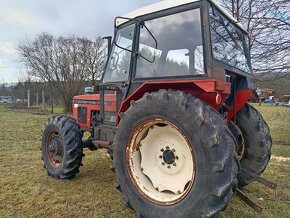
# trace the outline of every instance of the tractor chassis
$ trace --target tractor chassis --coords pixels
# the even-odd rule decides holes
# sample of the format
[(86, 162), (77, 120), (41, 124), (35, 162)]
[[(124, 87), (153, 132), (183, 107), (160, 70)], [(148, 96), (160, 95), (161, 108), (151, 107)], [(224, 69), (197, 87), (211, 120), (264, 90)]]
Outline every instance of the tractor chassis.
[(111, 142), (99, 140), (93, 140), (90, 138), (87, 140), (83, 141), (83, 148), (87, 148), (91, 150), (92, 151), (102, 148), (109, 149), (109, 146), (113, 143)]

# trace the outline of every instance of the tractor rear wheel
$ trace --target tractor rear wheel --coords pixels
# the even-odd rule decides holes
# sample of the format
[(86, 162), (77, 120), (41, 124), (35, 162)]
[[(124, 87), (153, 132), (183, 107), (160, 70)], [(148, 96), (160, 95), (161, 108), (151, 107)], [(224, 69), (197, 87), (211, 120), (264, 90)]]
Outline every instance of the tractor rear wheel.
[(238, 168), (235, 158), (235, 140), (221, 115), (208, 105), (197, 98), (179, 91), (170, 91), (162, 90), (152, 93), (147, 93), (139, 100), (131, 103), (131, 107), (120, 117), (122, 118), (116, 131), (115, 141), (111, 148), (113, 152), (113, 167), (115, 171), (117, 188), (125, 194), (125, 204), (134, 209), (138, 217), (199, 217), (203, 216), (210, 217), (217, 214), (226, 207), (228, 202), (232, 196), (235, 185)]
[[(272, 141), (269, 128), (261, 115), (258, 111), (248, 104), (247, 104), (237, 113), (236, 122), (237, 120), (237, 125), (241, 131), (244, 141), (244, 151), (240, 161), (241, 169), (245, 169), (260, 176), (263, 173), (267, 166), (271, 156)], [(238, 184), (240, 188), (249, 184), (253, 181), (252, 177), (251, 177), (241, 170), (238, 175)]]
[(73, 118), (65, 115), (61, 115), (59, 116), (55, 116), (49, 119), (45, 126), (43, 131), (42, 142), (42, 158), (44, 162), (44, 166), (50, 176), (59, 179), (68, 179), (74, 177), (79, 171), (83, 155), (82, 138), (82, 133), (79, 126)]

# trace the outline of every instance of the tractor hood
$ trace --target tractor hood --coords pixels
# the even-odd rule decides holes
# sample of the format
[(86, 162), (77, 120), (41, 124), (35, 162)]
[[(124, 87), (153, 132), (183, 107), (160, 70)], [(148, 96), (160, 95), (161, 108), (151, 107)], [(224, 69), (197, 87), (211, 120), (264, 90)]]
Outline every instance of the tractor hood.
[[(89, 104), (94, 104), (99, 105), (100, 103), (100, 94), (90, 94), (86, 95), (79, 95), (74, 97), (73, 100), (73, 104), (84, 104), (82, 105)], [(116, 94), (105, 94), (105, 105), (106, 103), (107, 102), (116, 102)]]
[[(79, 95), (74, 97), (73, 100), (72, 111), (73, 109), (73, 116), (78, 122), (83, 130), (86, 131), (90, 129), (91, 125), (91, 123), (92, 115), (96, 113), (100, 113), (101, 107), (101, 98), (100, 94), (87, 94), (85, 95)], [(116, 113), (117, 108), (116, 105), (116, 94), (105, 94), (104, 99), (104, 113), (105, 113), (107, 117), (113, 117), (112, 113)]]
[(82, 95), (74, 96), (73, 101), (74, 104), (99, 104), (100, 102), (100, 94), (92, 94), (88, 95)]

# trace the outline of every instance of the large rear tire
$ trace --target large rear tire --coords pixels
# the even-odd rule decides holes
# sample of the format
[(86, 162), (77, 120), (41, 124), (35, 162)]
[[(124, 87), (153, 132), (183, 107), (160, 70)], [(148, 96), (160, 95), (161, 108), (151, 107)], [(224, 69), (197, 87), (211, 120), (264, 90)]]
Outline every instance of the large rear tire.
[[(243, 155), (240, 160), (241, 168), (250, 171), (259, 175), (263, 173), (267, 166), (271, 156), (272, 141), (269, 128), (261, 115), (258, 111), (248, 104), (247, 104), (237, 113), (236, 122), (237, 120), (237, 125), (241, 131), (244, 141), (245, 146)], [(239, 187), (243, 187), (251, 183), (254, 180), (242, 170), (238, 173), (238, 183)]]
[(73, 118), (65, 115), (61, 115), (59, 116), (55, 116), (49, 119), (45, 125), (43, 132), (42, 141), (42, 158), (44, 162), (44, 166), (50, 176), (59, 179), (68, 179), (73, 178), (75, 174), (79, 172), (79, 168), (81, 165), (83, 155), (82, 138), (82, 133), (79, 126)]
[(113, 152), (113, 168), (116, 173), (116, 180), (117, 188), (125, 194), (125, 204), (135, 210), (138, 217), (199, 217), (203, 216), (210, 217), (217, 214), (226, 207), (233, 194), (236, 183), (236, 178), (238, 169), (235, 157), (235, 140), (228, 129), (222, 116), (211, 107), (197, 98), (179, 91), (171, 91), (162, 90), (152, 93), (147, 93), (139, 100), (131, 103), (131, 107), (124, 113), (116, 131), (115, 142), (110, 148)]

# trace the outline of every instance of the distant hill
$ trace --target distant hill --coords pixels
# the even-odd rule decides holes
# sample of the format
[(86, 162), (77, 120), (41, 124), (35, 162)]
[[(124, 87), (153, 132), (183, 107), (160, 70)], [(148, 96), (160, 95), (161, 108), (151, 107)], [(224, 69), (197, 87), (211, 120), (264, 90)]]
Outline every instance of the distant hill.
[(270, 88), (274, 90), (274, 96), (278, 98), (282, 97), (282, 96), (287, 94), (290, 95), (290, 75), (286, 75), (278, 77), (271, 76), (267, 75), (268, 76), (265, 76), (258, 78), (255, 79), (256, 85), (256, 87), (263, 88)]
[(279, 73), (275, 72), (263, 72), (265, 73), (255, 74), (255, 76), (256, 76), (263, 79), (270, 79), (274, 78), (281, 77), (289, 76), (290, 74), (290, 72), (286, 73), (286, 72), (281, 73), (283, 72)]

